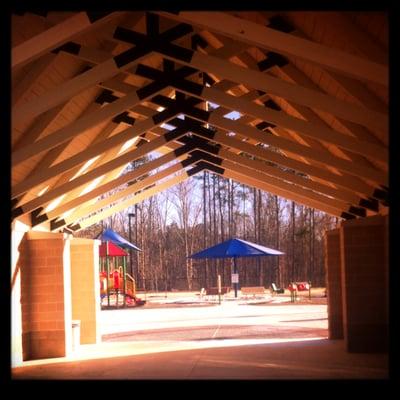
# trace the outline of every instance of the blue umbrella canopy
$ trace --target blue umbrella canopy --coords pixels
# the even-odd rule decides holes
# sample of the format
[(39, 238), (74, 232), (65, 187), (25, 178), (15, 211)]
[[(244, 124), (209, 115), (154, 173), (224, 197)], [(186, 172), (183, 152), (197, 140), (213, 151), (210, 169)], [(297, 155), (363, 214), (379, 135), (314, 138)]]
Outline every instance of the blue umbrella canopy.
[[(236, 259), (240, 257), (249, 257), (272, 256), (284, 255), (284, 253), (261, 245), (235, 238), (234, 238), (203, 250), (190, 256), (189, 258), (197, 259), (206, 258), (233, 258), (234, 267), (234, 274), (237, 274), (237, 270)], [(238, 285), (238, 281), (234, 282), (235, 298), (237, 297)]]
[(277, 250), (273, 249), (257, 244), (239, 239), (234, 238), (203, 250), (190, 256), (190, 258), (198, 259), (203, 258), (228, 258), (247, 257), (270, 256), (282, 255), (285, 254)]
[(126, 248), (131, 249), (138, 251), (141, 251), (141, 249), (134, 245), (112, 230), (111, 229), (107, 229), (100, 235), (99, 239), (103, 241), (110, 241), (119, 246), (126, 249)]

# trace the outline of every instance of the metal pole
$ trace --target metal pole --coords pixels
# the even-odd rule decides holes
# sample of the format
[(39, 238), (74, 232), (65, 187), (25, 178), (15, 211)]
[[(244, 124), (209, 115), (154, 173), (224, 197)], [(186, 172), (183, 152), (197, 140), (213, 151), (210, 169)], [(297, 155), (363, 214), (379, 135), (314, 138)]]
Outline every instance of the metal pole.
[(106, 283), (107, 301), (108, 307), (110, 307), (110, 303), (109, 286), (108, 284), (109, 280), (109, 264), (108, 247), (108, 241), (106, 241)]
[[(129, 226), (129, 240), (131, 244), (132, 242), (132, 235), (131, 222), (131, 218), (136, 215), (134, 214), (130, 213), (128, 214)], [(130, 268), (130, 272), (132, 276), (133, 277), (134, 277), (133, 268), (132, 257), (132, 250), (133, 249), (129, 248), (129, 252)]]
[(124, 291), (123, 306), (126, 307), (126, 257), (124, 256), (122, 257), (123, 261), (123, 283)]
[[(235, 296), (235, 298), (237, 298), (238, 284), (236, 281), (234, 284)], [(236, 261), (236, 257), (233, 258), (234, 262), (234, 274), (237, 274), (237, 268)]]
[[(114, 269), (113, 274), (113, 278), (114, 280), (114, 276), (115, 272), (118, 272), (119, 275), (118, 260), (118, 258), (117, 257), (113, 257), (113, 265)], [(114, 288), (116, 295), (116, 306), (118, 309), (119, 305), (119, 293), (120, 289), (118, 288), (120, 287), (119, 285), (116, 289), (114, 284)], [(120, 283), (119, 284), (120, 286)]]
[[(135, 220), (135, 244), (139, 243), (138, 242), (138, 206), (139, 205), (135, 204), (135, 214), (134, 212)], [(136, 268), (135, 275), (132, 276), (135, 278), (135, 282), (139, 282), (139, 252), (137, 251), (135, 252), (136, 256)]]
[(221, 276), (219, 273), (218, 278), (218, 290), (219, 304), (221, 304)]

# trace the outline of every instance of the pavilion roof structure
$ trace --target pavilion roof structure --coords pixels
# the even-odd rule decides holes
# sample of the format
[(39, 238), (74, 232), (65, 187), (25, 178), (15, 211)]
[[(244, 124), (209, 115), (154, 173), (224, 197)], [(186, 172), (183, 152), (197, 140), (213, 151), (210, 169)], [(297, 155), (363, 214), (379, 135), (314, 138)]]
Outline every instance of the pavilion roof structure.
[[(12, 141), (11, 172), (12, 218), (22, 220), (31, 227), (42, 225), (51, 231), (78, 231), (205, 170), (345, 219), (388, 213), (388, 201), (388, 15), (382, 12), (318, 11), (220, 11), (144, 12), (140, 11), (96, 12), (19, 12), (12, 15), (12, 105)], [(160, 155), (127, 172), (128, 163), (155, 152)]]

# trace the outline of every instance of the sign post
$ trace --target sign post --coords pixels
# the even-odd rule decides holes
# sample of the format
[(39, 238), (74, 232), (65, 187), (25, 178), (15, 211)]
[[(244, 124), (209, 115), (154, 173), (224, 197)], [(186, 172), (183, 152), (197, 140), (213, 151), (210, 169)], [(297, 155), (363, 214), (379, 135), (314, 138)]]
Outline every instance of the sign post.
[(235, 299), (237, 296), (238, 287), (239, 279), (239, 274), (237, 273), (233, 273), (231, 276), (231, 281), (234, 285), (235, 293)]

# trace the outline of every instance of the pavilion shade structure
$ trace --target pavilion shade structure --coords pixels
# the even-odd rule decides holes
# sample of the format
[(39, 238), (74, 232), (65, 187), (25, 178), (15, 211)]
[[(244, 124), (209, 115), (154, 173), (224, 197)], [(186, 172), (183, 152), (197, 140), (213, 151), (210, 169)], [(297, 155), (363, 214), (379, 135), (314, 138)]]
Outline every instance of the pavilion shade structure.
[[(233, 261), (233, 273), (237, 275), (237, 258), (248, 257), (255, 257), (276, 256), (283, 255), (283, 252), (254, 243), (237, 238), (233, 238), (191, 255), (190, 258), (197, 259), (204, 259), (231, 258)], [(235, 297), (237, 297), (238, 283), (234, 281)]]
[[(98, 238), (103, 242), (107, 242), (108, 241), (115, 245), (117, 248), (130, 249), (138, 251), (141, 251), (141, 249), (131, 243), (116, 232), (110, 229), (106, 229)], [(114, 254), (116, 255), (127, 255), (127, 253), (122, 250), (123, 254)]]
[(267, 256), (275, 256), (282, 255), (285, 254), (277, 250), (253, 243), (240, 239), (234, 238), (221, 243), (193, 254), (189, 257), (195, 259), (210, 258), (233, 257), (244, 257)]
[[(12, 117), (11, 194), (13, 219), (23, 218), (32, 227), (39, 225), (52, 231), (78, 231), (205, 170), (272, 193), (345, 219), (358, 218), (387, 212), (389, 204), (388, 171), (389, 104), (388, 99), (388, 15), (383, 12), (364, 13), (362, 25), (356, 12), (328, 11), (247, 12), (217, 11), (136, 12), (120, 10), (116, 12), (16, 12), (11, 16)], [(162, 154), (124, 175), (120, 175), (128, 164), (155, 152)], [(118, 188), (110, 204), (100, 196)], [(147, 177), (127, 187), (127, 183), (142, 176)]]

